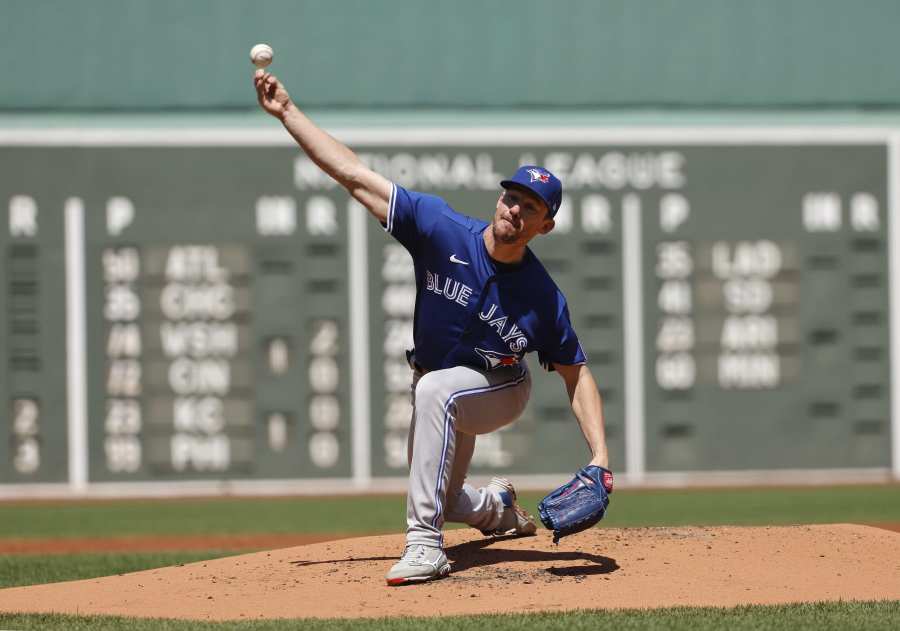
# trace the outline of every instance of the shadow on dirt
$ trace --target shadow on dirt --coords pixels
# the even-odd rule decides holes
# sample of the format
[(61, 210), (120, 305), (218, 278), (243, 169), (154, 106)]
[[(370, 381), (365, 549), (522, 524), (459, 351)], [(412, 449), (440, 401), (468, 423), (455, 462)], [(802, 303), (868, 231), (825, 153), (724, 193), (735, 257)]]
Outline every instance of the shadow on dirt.
[(292, 565), (299, 567), (309, 566), (323, 564), (348, 563), (379, 561), (396, 561), (398, 557), (392, 556), (381, 556), (379, 557), (356, 557), (338, 558), (314, 561), (297, 560), (288, 562)]
[[(550, 566), (545, 571), (556, 576), (583, 576), (609, 574), (621, 568), (613, 558), (577, 551), (529, 550), (491, 549), (493, 543), (515, 538), (516, 537), (498, 537), (494, 538), (468, 542), (447, 548), (446, 553), (453, 566), (453, 573), (459, 573), (469, 569), (511, 562), (543, 563)], [(581, 561), (581, 564), (561, 567), (556, 565), (569, 561)], [(584, 564), (585, 560), (591, 564)]]
[[(536, 567), (535, 570), (543, 570), (555, 576), (566, 577), (573, 577), (608, 574), (621, 568), (613, 558), (577, 551), (491, 549), (492, 544), (517, 538), (510, 536), (476, 540), (448, 547), (445, 552), (452, 565), (452, 572), (456, 574), (471, 569), (496, 565), (512, 562), (522, 562), (544, 564), (544, 568)], [(356, 563), (364, 563), (376, 561), (396, 561), (397, 557), (391, 556), (363, 556), (311, 561), (303, 560), (290, 561), (291, 566), (302, 567), (323, 564)], [(565, 565), (565, 562), (581, 562), (576, 565)]]

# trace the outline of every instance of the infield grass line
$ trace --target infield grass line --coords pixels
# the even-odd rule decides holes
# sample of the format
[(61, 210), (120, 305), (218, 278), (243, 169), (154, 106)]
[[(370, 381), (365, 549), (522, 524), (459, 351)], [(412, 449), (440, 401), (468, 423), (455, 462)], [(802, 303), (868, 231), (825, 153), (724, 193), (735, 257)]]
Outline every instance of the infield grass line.
[(539, 629), (553, 631), (714, 631), (725, 629), (732, 631), (769, 631), (779, 629), (795, 631), (846, 631), (850, 629), (864, 629), (874, 631), (894, 631), (900, 627), (900, 601), (820, 603), (770, 606), (744, 606), (732, 608), (678, 608), (647, 610), (602, 610), (530, 614), (511, 614), (430, 618), (389, 618), (346, 620), (279, 620), (224, 622), (220, 623), (162, 619), (138, 619), (122, 617), (0, 614), (0, 628), (7, 629), (61, 631), (116, 631), (126, 629), (136, 631), (221, 631), (225, 629), (241, 631), (285, 631), (296, 629), (315, 631), (420, 631), (424, 628), (436, 628), (449, 631), (518, 631), (524, 629)]

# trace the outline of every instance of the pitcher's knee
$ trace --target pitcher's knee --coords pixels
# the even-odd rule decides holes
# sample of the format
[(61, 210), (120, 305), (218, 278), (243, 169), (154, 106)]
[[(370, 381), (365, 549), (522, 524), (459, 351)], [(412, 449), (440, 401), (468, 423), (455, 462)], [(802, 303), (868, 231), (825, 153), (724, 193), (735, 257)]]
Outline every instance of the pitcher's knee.
[(433, 405), (437, 405), (441, 407), (445, 405), (450, 394), (440, 375), (440, 371), (434, 371), (426, 374), (419, 379), (415, 389), (415, 404), (417, 408), (422, 408)]

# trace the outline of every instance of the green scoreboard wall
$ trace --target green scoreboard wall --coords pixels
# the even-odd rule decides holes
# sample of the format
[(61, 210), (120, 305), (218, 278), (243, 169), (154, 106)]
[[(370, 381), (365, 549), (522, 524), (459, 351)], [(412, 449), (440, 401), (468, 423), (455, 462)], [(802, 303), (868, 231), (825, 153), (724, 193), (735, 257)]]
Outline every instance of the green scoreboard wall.
[[(7, 217), (0, 235), (2, 253), (0, 479), (3, 484), (287, 480), (351, 480), (362, 488), (405, 475), (410, 373), (404, 354), (411, 344), (415, 288), (409, 254), (294, 147), (282, 130), (184, 130), (67, 132), (9, 132), (0, 145), (0, 195)], [(897, 471), (897, 430), (892, 426), (889, 244), (894, 156), (890, 134), (848, 130), (398, 130), (337, 130), (369, 165), (402, 186), (443, 196), (461, 212), (489, 219), (497, 199), (499, 179), (521, 163), (540, 162), (560, 175), (566, 192), (555, 230), (532, 246), (569, 299), (573, 321), (603, 395), (612, 466), (637, 481), (645, 474), (829, 469)], [(502, 471), (535, 478), (569, 473), (589, 457), (560, 379), (531, 360), (534, 396), (522, 419), (502, 431), (479, 438), (471, 470), (478, 475)]]

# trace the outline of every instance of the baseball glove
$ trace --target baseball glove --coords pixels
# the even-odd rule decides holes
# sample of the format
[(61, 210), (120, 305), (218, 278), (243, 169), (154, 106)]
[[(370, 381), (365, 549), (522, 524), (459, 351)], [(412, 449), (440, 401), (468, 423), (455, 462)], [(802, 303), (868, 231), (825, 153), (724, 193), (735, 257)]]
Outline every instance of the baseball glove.
[(553, 542), (557, 543), (562, 537), (582, 531), (593, 526), (603, 518), (609, 503), (609, 495), (613, 490), (613, 473), (607, 469), (597, 466), (589, 465), (577, 471), (573, 479), (549, 494), (540, 502), (538, 509), (541, 521), (549, 529), (553, 530), (554, 535)]

